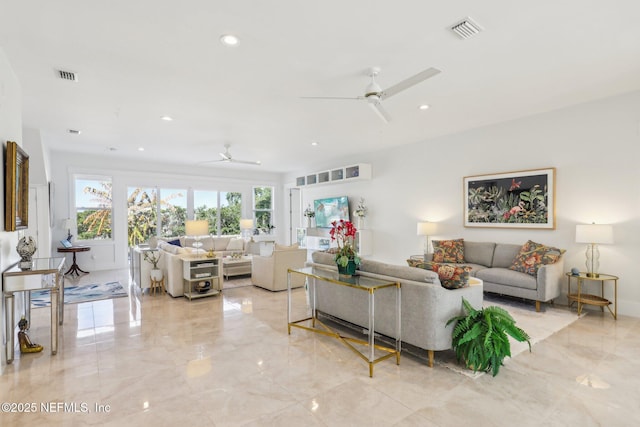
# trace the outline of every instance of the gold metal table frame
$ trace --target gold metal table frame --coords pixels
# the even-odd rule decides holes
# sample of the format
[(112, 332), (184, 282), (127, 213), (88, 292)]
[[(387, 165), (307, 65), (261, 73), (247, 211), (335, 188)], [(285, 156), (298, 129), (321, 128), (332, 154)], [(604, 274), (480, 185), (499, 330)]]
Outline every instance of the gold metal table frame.
[[(292, 327), (300, 328), (309, 331), (332, 337), (337, 339), (369, 364), (369, 377), (373, 376), (374, 365), (379, 362), (395, 356), (397, 365), (400, 365), (401, 341), (401, 283), (388, 281), (358, 275), (350, 276), (338, 275), (337, 271), (330, 269), (324, 269), (316, 267), (308, 267), (300, 269), (288, 269), (288, 309), (287, 313), (288, 327), (288, 332), (290, 336)], [(330, 327), (318, 319), (316, 309), (316, 280), (367, 292), (368, 296), (368, 341), (343, 335)], [(392, 287), (396, 289), (396, 335), (394, 348), (381, 345), (375, 343), (375, 291)], [(307, 277), (308, 291), (311, 295), (311, 316), (303, 319), (292, 320), (292, 297), (291, 274), (300, 274)], [(354, 344), (366, 346), (366, 354), (359, 350)], [(388, 353), (376, 358), (375, 349)], [(311, 327), (301, 324), (311, 320)], [(316, 327), (317, 323), (321, 328)]]
[[(577, 304), (577, 314), (581, 315), (583, 305), (590, 305), (599, 306), (603, 312), (606, 306), (612, 316), (617, 320), (617, 291), (619, 277), (606, 274), (599, 274), (598, 277), (588, 277), (586, 273), (580, 272), (577, 276), (569, 272), (566, 273), (568, 290), (567, 295), (569, 308), (575, 303)], [(582, 289), (584, 281), (593, 281), (600, 282), (600, 296), (587, 293), (583, 293)], [(604, 283), (608, 281), (613, 281), (614, 287), (614, 297), (612, 302), (604, 297)], [(571, 293), (571, 278), (575, 278), (577, 282), (577, 293)], [(610, 309), (613, 302), (614, 310)]]
[[(63, 271), (65, 264), (65, 258), (59, 258), (37, 258), (33, 259), (32, 269), (24, 270), (18, 267), (19, 263), (15, 263), (2, 273), (2, 288), (4, 299), (6, 334), (6, 358), (7, 364), (13, 363), (14, 355), (15, 310), (14, 297), (14, 292), (25, 292), (25, 317), (30, 323), (31, 303), (30, 291), (50, 289), (51, 305), (51, 354), (56, 355), (58, 343), (58, 325), (62, 325), (64, 309), (64, 276)], [(47, 280), (52, 274), (54, 281)]]

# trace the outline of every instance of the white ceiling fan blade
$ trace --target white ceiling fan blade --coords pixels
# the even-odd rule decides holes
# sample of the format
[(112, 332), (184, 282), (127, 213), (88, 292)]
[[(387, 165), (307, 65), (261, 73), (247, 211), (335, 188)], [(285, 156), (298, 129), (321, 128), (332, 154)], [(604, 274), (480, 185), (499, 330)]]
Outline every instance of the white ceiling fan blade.
[(197, 164), (206, 164), (210, 163), (227, 162), (231, 160), (225, 159), (220, 159), (218, 160), (208, 160), (197, 162)]
[(368, 103), (371, 107), (382, 120), (386, 123), (390, 122), (391, 121), (391, 117), (389, 115), (379, 102), (374, 102), (376, 103)]
[(419, 83), (442, 72), (435, 68), (429, 68), (384, 90), (383, 90), (379, 98), (384, 99), (390, 97)]
[(246, 164), (253, 165), (261, 165), (261, 162), (259, 161), (252, 161), (242, 160), (230, 159), (231, 162), (236, 163)]
[(360, 96), (358, 97), (300, 97), (303, 99), (321, 99), (340, 100), (361, 100), (365, 99), (364, 97)]

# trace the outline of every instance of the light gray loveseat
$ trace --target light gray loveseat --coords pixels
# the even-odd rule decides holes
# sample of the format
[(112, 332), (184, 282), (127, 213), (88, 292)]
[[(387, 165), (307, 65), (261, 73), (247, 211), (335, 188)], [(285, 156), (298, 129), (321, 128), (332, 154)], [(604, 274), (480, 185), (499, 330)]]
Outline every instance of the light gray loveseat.
[[(428, 351), (429, 367), (433, 367), (434, 351), (451, 349), (453, 324), (446, 326), (447, 320), (462, 313), (462, 297), (468, 300), (473, 307), (481, 308), (483, 301), (483, 288), (482, 284), (451, 290), (442, 287), (436, 273), (418, 268), (394, 265), (375, 261), (363, 260), (359, 270), (361, 275), (393, 281), (401, 282), (401, 341)], [(317, 310), (361, 327), (368, 327), (368, 299), (365, 292), (316, 280)], [(393, 294), (395, 288), (386, 288), (376, 292), (375, 307), (375, 331), (386, 336), (395, 338), (395, 298)], [(312, 261), (307, 265), (336, 269), (334, 255), (316, 250), (312, 255)]]
[[(528, 299), (536, 301), (536, 311), (540, 311), (541, 302), (548, 302), (556, 298), (560, 295), (564, 261), (562, 256), (553, 264), (542, 265), (535, 276), (509, 269), (523, 245), (486, 242), (473, 242), (464, 240), (464, 263), (459, 265), (465, 265), (471, 267), (471, 276), (479, 278), (483, 281), (484, 291)], [(430, 261), (433, 254), (427, 254), (424, 261)]]

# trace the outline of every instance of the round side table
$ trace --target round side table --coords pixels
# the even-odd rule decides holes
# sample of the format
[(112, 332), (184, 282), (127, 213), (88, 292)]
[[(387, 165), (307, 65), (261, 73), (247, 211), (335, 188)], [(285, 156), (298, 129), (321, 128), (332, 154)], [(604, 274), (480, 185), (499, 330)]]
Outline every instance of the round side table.
[(72, 253), (72, 264), (68, 271), (64, 275), (72, 275), (75, 273), (78, 277), (81, 273), (88, 274), (89, 272), (83, 270), (78, 266), (76, 258), (76, 254), (79, 252), (83, 252), (90, 251), (91, 247), (87, 246), (73, 246), (68, 248), (64, 247), (58, 247), (56, 252), (63, 253)]
[[(586, 273), (582, 272), (578, 275), (574, 275), (569, 272), (566, 275), (568, 279), (568, 290), (567, 295), (569, 308), (572, 304), (577, 303), (577, 307), (578, 315), (580, 315), (584, 304), (588, 305), (599, 306), (603, 312), (605, 306), (608, 309), (614, 318), (617, 319), (617, 285), (619, 278), (616, 276), (605, 274), (599, 274), (598, 277), (589, 277)], [(601, 291), (599, 296), (582, 292), (582, 288), (584, 280), (600, 282)], [(604, 297), (604, 286), (605, 282), (613, 282), (614, 286), (614, 293), (613, 302)], [(577, 293), (571, 293), (571, 278), (577, 279)], [(612, 303), (614, 307), (613, 312), (611, 308)]]

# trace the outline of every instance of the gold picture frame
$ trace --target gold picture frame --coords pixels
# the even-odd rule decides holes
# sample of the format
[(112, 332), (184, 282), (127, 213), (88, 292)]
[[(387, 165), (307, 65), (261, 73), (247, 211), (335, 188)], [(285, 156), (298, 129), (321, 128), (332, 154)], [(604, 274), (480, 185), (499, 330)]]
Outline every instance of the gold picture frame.
[(556, 197), (555, 186), (556, 168), (549, 168), (464, 177), (464, 227), (516, 228), (537, 229), (555, 229), (556, 225), (555, 214), (555, 201)]
[(29, 157), (16, 142), (11, 141), (7, 141), (5, 152), (5, 231), (13, 231), (28, 228), (29, 179)]

